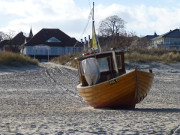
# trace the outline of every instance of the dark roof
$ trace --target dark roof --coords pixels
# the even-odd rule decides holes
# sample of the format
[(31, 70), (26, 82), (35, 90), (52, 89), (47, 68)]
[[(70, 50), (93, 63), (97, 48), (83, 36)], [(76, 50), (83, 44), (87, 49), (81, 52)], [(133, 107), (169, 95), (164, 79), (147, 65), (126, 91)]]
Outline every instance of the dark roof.
[(174, 38), (180, 38), (180, 29), (174, 29), (176, 30), (171, 30), (168, 32), (153, 39), (162, 38), (162, 37), (165, 38), (169, 37)]
[(144, 37), (142, 38), (145, 38), (150, 41), (150, 40), (159, 36), (160, 35), (155, 34), (157, 33), (155, 31), (154, 35), (147, 35)]
[(26, 38), (23, 34), (23, 32), (18, 33), (12, 40), (11, 39), (9, 43), (11, 44), (9, 45), (20, 45), (24, 43)]
[[(45, 28), (41, 30), (35, 35), (33, 35), (35, 36), (24, 45), (27, 46), (31, 46), (45, 44), (43, 45), (54, 46), (74, 46), (77, 41), (75, 38), (72, 38), (70, 37), (66, 34), (60, 30), (58, 29), (49, 29)], [(60, 41), (61, 42), (46, 42), (50, 39), (53, 38), (54, 38)]]

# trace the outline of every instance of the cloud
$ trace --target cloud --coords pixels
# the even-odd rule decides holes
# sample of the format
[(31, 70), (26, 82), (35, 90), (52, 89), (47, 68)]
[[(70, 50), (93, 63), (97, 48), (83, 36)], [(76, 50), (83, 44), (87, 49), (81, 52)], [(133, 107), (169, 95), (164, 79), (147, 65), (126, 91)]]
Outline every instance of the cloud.
[[(3, 0), (5, 1), (0, 1), (0, 14), (2, 14), (8, 16), (14, 16), (17, 18), (13, 18), (10, 22), (8, 22), (7, 26), (2, 28), (1, 30), (7, 30), (12, 29), (18, 31), (29, 31), (31, 25), (36, 32), (45, 27), (58, 28), (59, 28), (66, 31), (67, 30), (71, 31), (70, 30), (69, 28), (71, 28), (75, 30), (81, 30), (82, 28), (76, 26), (78, 25), (83, 23), (87, 18), (85, 14), (88, 11), (84, 11), (84, 9), (81, 9), (76, 6), (73, 0), (65, 0), (67, 1), (61, 0), (24, 0), (18, 1), (20, 0), (14, 0), (13, 2), (7, 1)], [(75, 27), (74, 25), (75, 23), (76, 25)]]
[[(86, 7), (78, 7), (74, 0), (0, 0), (0, 16), (4, 18), (1, 19), (4, 25), (0, 30), (6, 31), (11, 30), (18, 32), (22, 31), (28, 33), (32, 25), (34, 34), (43, 28), (58, 28), (71, 36), (74, 36), (78, 38), (82, 38), (90, 33), (91, 29), (91, 23), (83, 36), (82, 33), (87, 23), (90, 10)], [(163, 7), (149, 6), (142, 4), (138, 4), (129, 6), (125, 5), (117, 4), (113, 4), (104, 6), (103, 4), (95, 5), (95, 18), (96, 28), (98, 28), (100, 22), (107, 17), (113, 15), (117, 15), (127, 22), (126, 27), (127, 30), (136, 32), (139, 35), (143, 35), (152, 34), (156, 31), (158, 34), (162, 34), (172, 29), (179, 28), (180, 20), (180, 8), (169, 8)], [(172, 2), (171, 0), (166, 1)], [(83, 37), (79, 37), (82, 35)], [(3, 17), (6, 16), (6, 18)]]
[(171, 29), (175, 29), (180, 27), (180, 9), (178, 8), (164, 8), (149, 6), (147, 6), (143, 4), (141, 4), (134, 6), (128, 7), (130, 6), (125, 6), (117, 4), (113, 4), (111, 5), (106, 7), (101, 5), (97, 11), (98, 11), (98, 17), (96, 18), (104, 19), (108, 16), (115, 15), (117, 15), (127, 22), (126, 26), (127, 30), (136, 32), (137, 34), (141, 35), (152, 34), (155, 32), (159, 33), (157, 34), (162, 34), (169, 31)]

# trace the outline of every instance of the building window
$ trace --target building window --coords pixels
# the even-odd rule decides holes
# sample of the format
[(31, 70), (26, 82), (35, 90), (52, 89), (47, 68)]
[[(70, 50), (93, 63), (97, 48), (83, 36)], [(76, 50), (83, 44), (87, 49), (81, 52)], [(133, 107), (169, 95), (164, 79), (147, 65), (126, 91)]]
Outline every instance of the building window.
[(53, 43), (60, 43), (61, 41), (54, 37), (49, 38), (46, 42)]

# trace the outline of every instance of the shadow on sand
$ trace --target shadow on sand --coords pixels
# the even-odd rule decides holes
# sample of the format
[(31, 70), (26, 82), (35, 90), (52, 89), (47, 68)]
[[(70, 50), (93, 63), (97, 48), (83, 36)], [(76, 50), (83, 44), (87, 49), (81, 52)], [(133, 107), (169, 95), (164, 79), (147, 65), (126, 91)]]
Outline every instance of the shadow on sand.
[(169, 113), (176, 112), (174, 113), (178, 112), (176, 113), (180, 112), (180, 109), (178, 108), (137, 108), (131, 111), (135, 111), (148, 112), (156, 112)]
[(129, 109), (115, 108), (103, 108), (103, 110), (113, 110), (126, 111), (130, 111), (145, 112), (159, 112), (166, 113), (170, 113), (174, 112), (175, 113), (179, 113), (180, 112), (180, 108), (141, 108)]

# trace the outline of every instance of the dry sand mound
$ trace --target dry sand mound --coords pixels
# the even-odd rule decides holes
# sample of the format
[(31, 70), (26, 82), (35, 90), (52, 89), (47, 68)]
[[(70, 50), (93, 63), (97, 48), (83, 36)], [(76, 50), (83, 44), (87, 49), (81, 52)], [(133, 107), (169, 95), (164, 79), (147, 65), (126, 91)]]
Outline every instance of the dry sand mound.
[(51, 63), (44, 63), (39, 67), (32, 66), (24, 68), (14, 68), (0, 67), (0, 134), (59, 134), (117, 134), (180, 134), (180, 63), (167, 65), (162, 64), (152, 63), (150, 65), (144, 64), (140, 64), (140, 67), (143, 71), (152, 68), (155, 75), (155, 80), (152, 88), (145, 100), (137, 105), (135, 110), (116, 110), (94, 109), (85, 104), (81, 97), (77, 94), (76, 86), (79, 82), (77, 70), (58, 65)]

